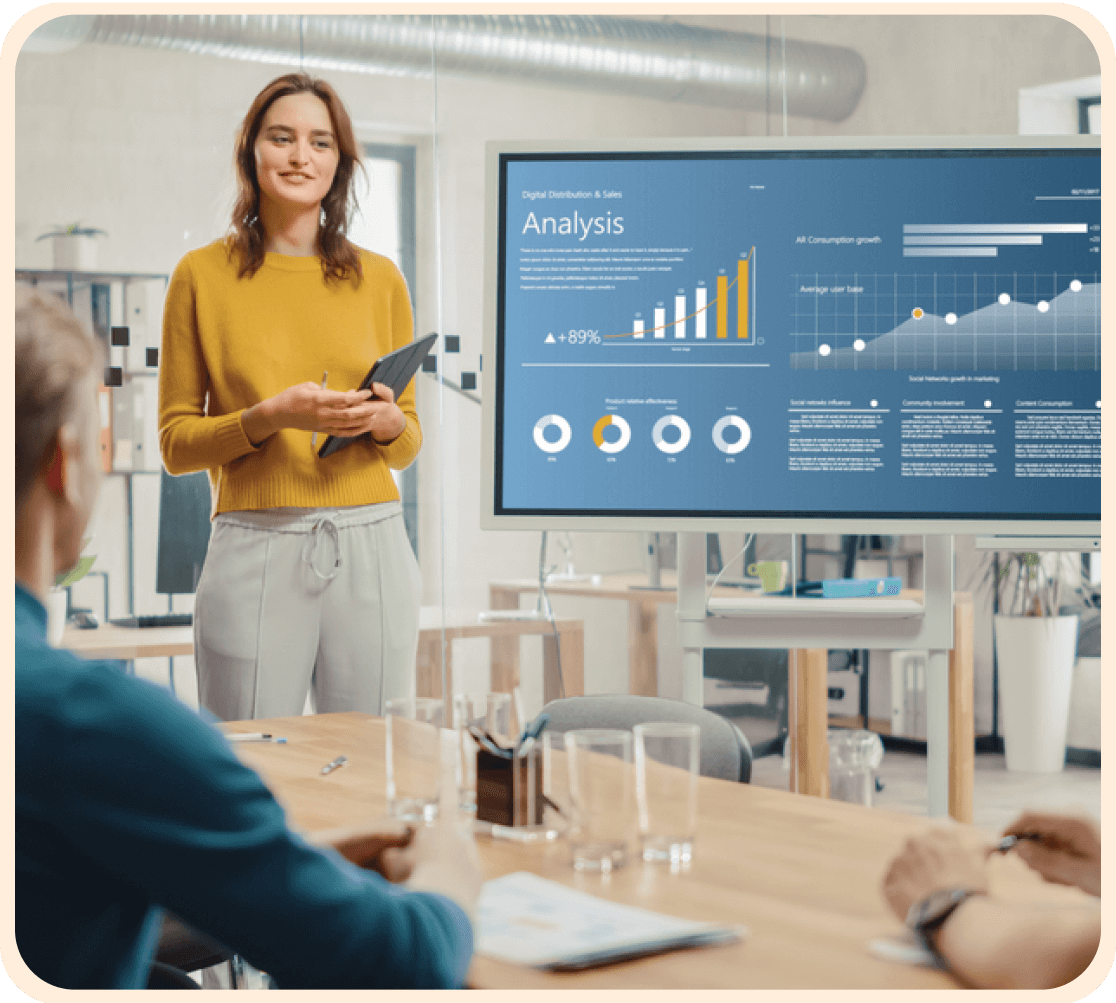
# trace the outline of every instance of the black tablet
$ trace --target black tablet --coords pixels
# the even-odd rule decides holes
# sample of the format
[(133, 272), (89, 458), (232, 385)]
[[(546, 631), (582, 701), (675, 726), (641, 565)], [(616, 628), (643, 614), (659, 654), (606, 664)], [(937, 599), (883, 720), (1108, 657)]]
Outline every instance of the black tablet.
[[(426, 357), (435, 345), (438, 335), (431, 334), (419, 340), (387, 354), (376, 361), (357, 389), (370, 389), (375, 381), (391, 388), (397, 402)], [(328, 436), (318, 453), (319, 458), (326, 458), (361, 437)]]

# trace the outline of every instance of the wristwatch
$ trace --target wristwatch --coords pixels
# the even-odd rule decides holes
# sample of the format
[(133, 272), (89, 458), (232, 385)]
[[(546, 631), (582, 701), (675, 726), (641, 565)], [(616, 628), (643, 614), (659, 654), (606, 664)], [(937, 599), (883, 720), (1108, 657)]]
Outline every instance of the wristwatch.
[(906, 924), (921, 940), (926, 948), (941, 959), (941, 957), (932, 936), (945, 922), (958, 906), (972, 896), (983, 894), (980, 890), (961, 887), (935, 891), (910, 907), (906, 919)]

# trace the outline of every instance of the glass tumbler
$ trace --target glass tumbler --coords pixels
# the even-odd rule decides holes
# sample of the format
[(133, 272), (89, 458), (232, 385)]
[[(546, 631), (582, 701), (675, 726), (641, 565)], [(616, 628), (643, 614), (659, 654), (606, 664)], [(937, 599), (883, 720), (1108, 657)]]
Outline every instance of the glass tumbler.
[(690, 861), (697, 825), (697, 788), (700, 754), (700, 728), (697, 724), (674, 723), (646, 723), (634, 727), (636, 774), (636, 791), (643, 860), (676, 863)]
[(389, 812), (397, 818), (410, 821), (432, 822), (438, 816), (441, 766), (441, 729), (443, 718), (443, 702), (437, 699), (408, 697), (389, 700), (385, 702), (386, 762), (387, 798)]
[(572, 818), (568, 833), (574, 869), (608, 872), (627, 862), (628, 844), (634, 821), (632, 753), (632, 733), (628, 731), (599, 729), (567, 731), (564, 741)]

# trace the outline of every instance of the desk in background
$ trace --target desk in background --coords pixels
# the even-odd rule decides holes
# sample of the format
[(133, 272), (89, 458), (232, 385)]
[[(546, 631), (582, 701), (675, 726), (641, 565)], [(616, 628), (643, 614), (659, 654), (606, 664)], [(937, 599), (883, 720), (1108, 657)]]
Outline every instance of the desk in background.
[[(879, 889), (885, 870), (908, 836), (925, 827), (925, 819), (703, 777), (699, 781), (699, 822), (694, 859), (686, 871), (672, 872), (669, 866), (633, 862), (607, 877), (573, 872), (564, 842), (530, 846), (480, 839), (478, 845), (486, 879), (523, 869), (601, 897), (690, 919), (743, 924), (751, 935), (737, 944), (670, 953), (578, 973), (548, 973), (476, 957), (468, 975), (470, 986), (483, 989), (671, 989), (728, 988), (857, 989), (958, 988), (956, 981), (946, 973), (879, 960), (865, 949), (871, 939), (898, 933), (903, 928), (887, 909)], [(236, 754), (259, 772), (285, 808), (292, 825), (306, 832), (386, 818), (383, 720), (355, 713), (227, 723), (225, 731), (266, 731), (287, 737), (287, 744), (237, 744)], [(1060, 900), (1077, 892), (1045, 885), (1013, 856), (992, 861), (994, 887), (1019, 899)], [(321, 777), (320, 767), (342, 753), (350, 759), (345, 768)]]
[[(419, 696), (439, 696), (441, 692), (441, 652), (444, 627), (446, 667), (452, 693), (452, 662), (449, 642), (455, 639), (485, 637), (492, 638), (491, 688), (498, 692), (510, 692), (518, 682), (518, 647), (521, 636), (539, 635), (543, 637), (544, 701), (567, 695), (584, 694), (584, 634), (581, 620), (559, 619), (553, 625), (545, 620), (479, 621), (477, 613), (455, 610), (442, 611), (439, 607), (423, 607), (420, 611), (420, 627), (416, 671), (417, 692)], [(130, 662), (138, 658), (186, 656), (194, 654), (193, 627), (122, 628), (107, 624), (91, 630), (66, 627), (61, 646), (87, 659), (109, 659)]]
[(443, 635), (446, 642), (444, 654), (449, 692), (453, 693), (451, 649), (453, 640), (471, 638), (491, 638), (490, 690), (494, 692), (511, 692), (519, 681), (519, 645), (521, 637), (539, 635), (543, 641), (543, 703), (564, 695), (582, 695), (584, 691), (584, 633), (582, 620), (556, 619), (553, 625), (547, 620), (502, 620), (480, 621), (476, 612), (449, 610), (443, 611), (437, 607), (423, 607), (421, 613), (417, 668), (417, 695), (422, 696), (441, 697), (441, 664)]
[[(824, 798), (828, 792), (828, 712), (827, 651), (823, 649), (800, 649), (795, 652), (788, 684), (792, 754), (791, 790)], [(674, 575), (663, 575), (663, 590), (638, 589), (647, 576), (636, 573), (602, 576), (600, 584), (555, 581), (546, 585), (547, 594), (619, 601), (628, 603), (629, 693), (655, 696), (658, 692), (657, 657), (657, 606), (677, 603)], [(973, 712), (973, 611), (971, 594), (954, 593), (954, 646), (950, 654), (949, 711), (949, 814), (958, 821), (971, 822), (975, 739)], [(519, 608), (520, 595), (535, 595), (538, 590), (537, 580), (490, 583), (490, 601), (493, 609)], [(494, 638), (493, 653), (518, 679), (518, 647)], [(740, 590), (719, 586), (714, 595), (721, 597), (740, 597)], [(922, 601), (921, 590), (904, 590), (901, 597)]]

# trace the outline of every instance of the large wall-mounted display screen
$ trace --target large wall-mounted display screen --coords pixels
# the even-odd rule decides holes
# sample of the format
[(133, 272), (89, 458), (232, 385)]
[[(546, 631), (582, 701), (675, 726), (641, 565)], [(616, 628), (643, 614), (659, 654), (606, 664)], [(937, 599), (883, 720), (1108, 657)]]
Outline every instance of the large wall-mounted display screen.
[(498, 156), (493, 507), (495, 516), (608, 516), (1099, 521), (1101, 328), (1099, 148), (1016, 147), (502, 153)]

